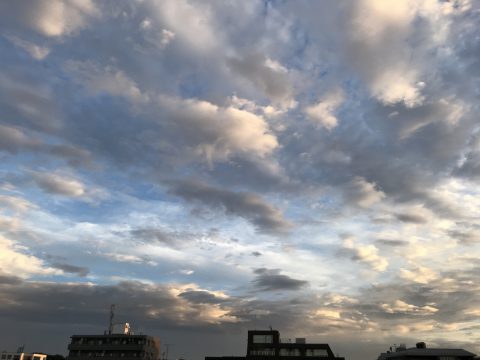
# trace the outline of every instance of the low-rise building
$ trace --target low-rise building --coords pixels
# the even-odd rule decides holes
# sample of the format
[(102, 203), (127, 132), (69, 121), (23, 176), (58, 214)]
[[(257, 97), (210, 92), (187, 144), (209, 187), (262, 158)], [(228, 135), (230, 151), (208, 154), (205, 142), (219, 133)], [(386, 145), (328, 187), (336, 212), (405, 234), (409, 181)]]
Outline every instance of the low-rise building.
[(48, 359), (46, 354), (38, 353), (26, 353), (22, 351), (18, 352), (2, 352), (0, 355), (0, 360), (44, 360)]
[(475, 354), (463, 349), (439, 348), (427, 348), (425, 342), (418, 342), (414, 348), (406, 348), (405, 344), (397, 347), (379, 355), (378, 360), (473, 360), (476, 356)]
[(336, 357), (328, 344), (311, 343), (307, 343), (305, 338), (296, 338), (294, 342), (281, 340), (279, 331), (275, 330), (254, 330), (248, 332), (247, 353), (245, 357), (205, 357), (205, 360), (285, 360), (344, 360), (344, 357)]

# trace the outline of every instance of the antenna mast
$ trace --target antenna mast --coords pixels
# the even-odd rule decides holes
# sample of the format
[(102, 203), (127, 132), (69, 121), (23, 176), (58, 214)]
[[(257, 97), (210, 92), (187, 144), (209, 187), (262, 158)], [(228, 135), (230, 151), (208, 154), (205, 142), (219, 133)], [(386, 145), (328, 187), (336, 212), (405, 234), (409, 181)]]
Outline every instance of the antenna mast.
[(113, 320), (114, 316), (115, 306), (114, 304), (111, 304), (110, 310), (110, 314), (109, 329), (109, 335), (111, 335), (113, 330)]

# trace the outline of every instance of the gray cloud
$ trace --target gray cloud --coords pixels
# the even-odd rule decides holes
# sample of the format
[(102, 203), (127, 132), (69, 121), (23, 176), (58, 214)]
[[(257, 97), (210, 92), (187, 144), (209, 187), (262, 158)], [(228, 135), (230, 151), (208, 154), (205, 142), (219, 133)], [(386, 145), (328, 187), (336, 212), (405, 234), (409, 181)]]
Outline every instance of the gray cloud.
[(0, 272), (0, 286), (3, 285), (20, 285), (23, 281), (24, 280), (18, 277)]
[(215, 294), (206, 291), (202, 291), (192, 290), (191, 291), (187, 291), (177, 295), (187, 300), (192, 303), (205, 304), (218, 304), (226, 301), (225, 299), (215, 296)]
[(43, 172), (32, 172), (32, 177), (34, 181), (37, 185), (48, 193), (62, 195), (72, 197), (80, 197), (86, 195), (86, 190), (84, 185), (78, 180), (62, 174), (55, 174)]
[(244, 192), (235, 192), (209, 186), (203, 183), (190, 181), (191, 182), (184, 182), (175, 186), (171, 192), (187, 200), (196, 201), (217, 208), (223, 208), (227, 214), (236, 215), (244, 218), (252, 222), (257, 228), (261, 232), (282, 234), (289, 230), (292, 226), (290, 222), (284, 218), (280, 211), (269, 204), (256, 194)]
[(292, 278), (286, 275), (281, 274), (279, 269), (275, 269), (259, 268), (254, 270), (256, 277), (253, 281), (255, 287), (263, 291), (271, 291), (294, 290), (299, 290), (303, 288), (308, 285), (308, 281), (300, 280)]
[(381, 246), (398, 247), (400, 247), (405, 246), (409, 244), (408, 241), (404, 240), (392, 239), (377, 239), (376, 241), (375, 239), (375, 244), (377, 244)]
[(280, 70), (268, 66), (266, 57), (258, 53), (252, 53), (240, 58), (232, 58), (228, 59), (227, 63), (230, 69), (247, 79), (262, 90), (267, 96), (277, 101), (288, 100), (288, 98), (291, 94), (291, 86), (289, 83), (287, 75)]
[(193, 234), (185, 233), (181, 233), (169, 231), (161, 228), (151, 227), (146, 227), (144, 228), (131, 229), (130, 234), (134, 240), (138, 240), (143, 241), (148, 243), (155, 242), (161, 243), (173, 247), (180, 248), (193, 241), (195, 237)]
[(78, 275), (76, 276), (84, 277), (88, 275), (90, 271), (88, 267), (82, 267), (66, 263), (63, 263), (55, 262), (50, 264), (51, 267), (62, 270), (63, 272), (70, 273)]
[(398, 213), (394, 215), (399, 221), (403, 222), (420, 224), (428, 222), (429, 221), (422, 216), (422, 215), (410, 213)]

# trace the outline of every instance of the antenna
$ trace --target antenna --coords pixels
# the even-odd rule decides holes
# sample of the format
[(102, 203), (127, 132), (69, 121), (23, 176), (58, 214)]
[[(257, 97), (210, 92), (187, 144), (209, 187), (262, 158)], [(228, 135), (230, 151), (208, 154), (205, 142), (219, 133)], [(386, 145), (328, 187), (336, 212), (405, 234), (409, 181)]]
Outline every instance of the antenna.
[(163, 359), (168, 360), (169, 350), (170, 346), (174, 344), (165, 344), (166, 350), (167, 351), (163, 353), (165, 357), (165, 358)]
[(111, 335), (113, 330), (113, 320), (114, 316), (115, 306), (114, 304), (111, 304), (110, 310), (110, 314), (109, 329), (109, 335)]

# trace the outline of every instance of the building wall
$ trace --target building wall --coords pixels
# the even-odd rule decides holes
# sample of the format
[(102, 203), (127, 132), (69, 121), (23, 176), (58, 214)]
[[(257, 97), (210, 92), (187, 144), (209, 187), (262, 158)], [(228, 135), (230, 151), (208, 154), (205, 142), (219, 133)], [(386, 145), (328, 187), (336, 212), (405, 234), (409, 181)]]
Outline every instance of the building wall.
[(155, 360), (159, 359), (160, 351), (160, 341), (156, 338), (144, 335), (123, 335), (114, 334), (110, 335), (100, 335), (96, 336), (88, 335), (75, 335), (71, 337), (71, 342), (69, 346), (69, 351), (68, 360), (79, 360), (95, 358), (106, 358), (111, 360), (120, 359), (124, 360), (133, 359)]

